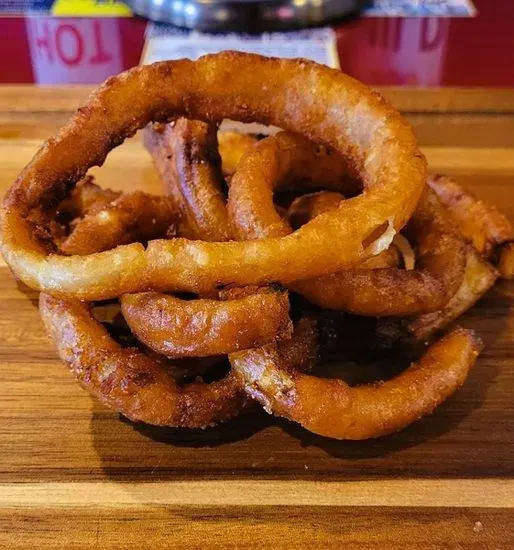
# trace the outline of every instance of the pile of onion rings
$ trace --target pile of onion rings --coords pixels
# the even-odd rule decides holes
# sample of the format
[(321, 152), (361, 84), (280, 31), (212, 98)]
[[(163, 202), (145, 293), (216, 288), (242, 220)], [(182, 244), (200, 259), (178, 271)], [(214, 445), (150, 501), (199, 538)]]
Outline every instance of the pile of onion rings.
[[(112, 78), (96, 90), (59, 133), (44, 144), (8, 192), (1, 210), (2, 254), (16, 276), (40, 292), (40, 313), (61, 357), (82, 386), (102, 402), (132, 420), (163, 426), (206, 428), (261, 406), (269, 413), (287, 418), (318, 434), (339, 439), (366, 439), (397, 431), (432, 411), (463, 384), (483, 345), (473, 331), (458, 327), (438, 336), (492, 286), (499, 275), (508, 278), (514, 274), (514, 231), (507, 218), (445, 177), (426, 176), (426, 162), (407, 123), (378, 94), (340, 72), (303, 60), (281, 60), (230, 51), (193, 60), (170, 61), (136, 68)], [(341, 379), (318, 375), (327, 343), (324, 338), (327, 319), (343, 334), (345, 325), (333, 321), (354, 317), (376, 319), (371, 334), (361, 334), (364, 349), (376, 341), (400, 352), (421, 342), (430, 344), (422, 355), (393, 378), (352, 386)], [(100, 189), (86, 171), (102, 163), (109, 151), (144, 126), (144, 141), (163, 185), (163, 196)], [(279, 126), (284, 130), (266, 137), (219, 130), (223, 118)]]

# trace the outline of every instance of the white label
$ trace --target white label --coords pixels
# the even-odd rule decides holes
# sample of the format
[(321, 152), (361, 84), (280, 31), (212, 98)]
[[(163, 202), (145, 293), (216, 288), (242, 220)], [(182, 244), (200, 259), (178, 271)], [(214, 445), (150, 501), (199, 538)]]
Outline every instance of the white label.
[(196, 59), (204, 54), (217, 53), (223, 50), (232, 50), (286, 58), (293, 58), (300, 57), (312, 60), (335, 68), (339, 67), (336, 45), (336, 39), (335, 32), (329, 28), (307, 30), (284, 33), (276, 32), (257, 35), (251, 35), (235, 33), (225, 34), (209, 34), (178, 29), (170, 26), (152, 24), (147, 31), (147, 40), (143, 57), (143, 63), (182, 58)]

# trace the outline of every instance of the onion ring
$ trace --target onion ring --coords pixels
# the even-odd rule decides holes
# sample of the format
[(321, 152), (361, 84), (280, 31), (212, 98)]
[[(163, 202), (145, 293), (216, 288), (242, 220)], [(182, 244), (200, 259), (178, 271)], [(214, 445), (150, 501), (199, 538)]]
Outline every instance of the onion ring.
[(318, 358), (318, 325), (315, 319), (306, 316), (301, 318), (294, 324), (292, 337), (287, 339), (281, 339), (276, 344), (282, 367), (287, 370), (294, 370), (306, 373), (311, 371)]
[(303, 195), (294, 199), (290, 205), (287, 212), (287, 218), (291, 228), (296, 229), (304, 225), (314, 218), (321, 214), (337, 209), (339, 205), (346, 198), (343, 194), (337, 191), (320, 191)]
[[(292, 326), (288, 316), (289, 301), (285, 293), (270, 292), (266, 289), (257, 289), (257, 293), (252, 295), (252, 289), (233, 289), (231, 299), (225, 302), (209, 299), (185, 301), (175, 297), (154, 292), (123, 295), (120, 300), (124, 316), (133, 333), (145, 344), (155, 351), (171, 358), (219, 355), (259, 346), (290, 335)], [(221, 188), (221, 173), (216, 141), (216, 127), (202, 122), (179, 119), (175, 124), (162, 127), (147, 127), (145, 141), (154, 159), (165, 188), (183, 213), (190, 236), (208, 241), (228, 239), (231, 233)]]
[(60, 251), (60, 247), (69, 235), (70, 231), (80, 218), (84, 217), (88, 214), (101, 209), (119, 197), (121, 192), (102, 188), (95, 183), (93, 176), (85, 176), (78, 183), (69, 197), (53, 208), (45, 212), (31, 212), (28, 219), (33, 226), (33, 229), (44, 242), (48, 249), (54, 252)]
[(68, 366), (81, 385), (103, 403), (121, 413), (131, 420), (156, 425), (195, 428), (204, 428), (229, 419), (238, 414), (245, 405), (247, 399), (232, 371), (223, 379), (209, 384), (193, 383), (182, 386), (178, 385), (173, 376), (164, 370), (161, 363), (132, 348), (123, 348), (109, 336), (105, 329), (91, 314), (87, 305), (81, 302), (59, 300), (41, 292), (40, 299), (40, 312), (47, 330), (52, 337), (62, 361)]
[(182, 214), (181, 227), (187, 228), (180, 233), (190, 238), (208, 241), (225, 241), (230, 239), (231, 231), (228, 221), (222, 189), (221, 162), (217, 144), (217, 125), (197, 121), (193, 121), (182, 118), (171, 124), (148, 126), (144, 132), (144, 142), (151, 154), (156, 168), (168, 194), (172, 197)]
[[(310, 280), (294, 282), (289, 288), (301, 294), (314, 304), (330, 309), (342, 310), (357, 314), (372, 316), (407, 315), (438, 310), (455, 294), (463, 278), (465, 265), (464, 243), (454, 230), (449, 218), (433, 193), (426, 189), (411, 220), (407, 224), (405, 232), (417, 242), (418, 258), (418, 269), (410, 271), (399, 269), (356, 269), (338, 272)], [(229, 216), (239, 238), (248, 239), (281, 236), (291, 233), (292, 229), (276, 211), (273, 202), (273, 192), (281, 187), (290, 178), (297, 180), (302, 176), (311, 180), (312, 185), (323, 185), (325, 181), (331, 182), (332, 187), (342, 181), (347, 173), (346, 166), (334, 156), (330, 170), (320, 159), (316, 147), (302, 138), (282, 132), (261, 141), (243, 158), (230, 183), (228, 203)], [(351, 200), (338, 202), (337, 211), (342, 208)], [(326, 212), (313, 219), (320, 219), (330, 213)], [(331, 201), (325, 208), (333, 206)]]
[(61, 252), (68, 255), (84, 255), (109, 250), (120, 244), (145, 241), (166, 235), (177, 219), (177, 211), (172, 201), (165, 197), (154, 196), (140, 191), (135, 191), (130, 193), (125, 193), (106, 205), (97, 203), (88, 213), (73, 226), (70, 235), (58, 246)]
[(111, 302), (102, 302), (93, 304), (91, 311), (92, 315), (106, 328), (108, 332), (114, 339), (125, 347), (132, 345), (142, 351), (160, 364), (176, 379), (195, 378), (202, 376), (217, 368), (226, 361), (226, 357), (222, 356), (214, 356), (199, 358), (188, 358), (176, 359), (172, 361), (155, 352), (137, 340), (130, 330), (121, 312), (120, 304), (117, 300), (115, 303)]
[[(345, 199), (344, 195), (335, 191), (321, 191), (300, 196), (293, 200), (287, 212), (287, 219), (291, 227), (295, 229), (302, 226), (313, 218), (323, 213), (337, 208), (340, 202)], [(354, 269), (373, 269), (393, 267), (398, 267), (400, 263), (400, 253), (395, 243), (402, 236), (398, 233), (394, 238), (390, 247), (379, 254), (371, 257), (357, 265)]]
[(289, 303), (286, 292), (261, 289), (261, 291), (241, 298), (224, 301), (201, 299), (187, 301), (168, 295), (153, 292), (122, 295), (120, 299), (123, 314), (131, 330), (140, 341), (155, 351), (170, 358), (189, 357), (201, 357), (227, 354), (232, 352), (259, 346), (284, 338), (290, 337), (292, 328), (288, 313)]
[(440, 310), (457, 291), (464, 277), (466, 257), (464, 243), (454, 230), (443, 208), (433, 193), (427, 191), (421, 200), (413, 216), (407, 225), (405, 231), (411, 242), (415, 242), (417, 253), (415, 270), (409, 270), (394, 268), (348, 270), (310, 280), (295, 283), (289, 287), (317, 305), (328, 309), (343, 310), (355, 314), (372, 316), (410, 315)]
[(218, 134), (218, 148), (222, 163), (222, 172), (225, 177), (229, 177), (233, 175), (242, 157), (257, 143), (258, 139), (253, 135), (230, 131), (220, 131)]
[[(40, 312), (47, 331), (54, 341), (61, 359), (70, 369), (81, 385), (101, 402), (133, 421), (163, 426), (205, 428), (227, 420), (239, 414), (252, 402), (241, 389), (239, 378), (231, 370), (223, 379), (207, 384), (199, 381), (180, 386), (160, 360), (148, 356), (134, 348), (124, 348), (108, 335), (106, 330), (92, 315), (87, 304), (76, 301), (66, 301), (40, 293)], [(316, 329), (310, 321), (298, 322), (291, 338), (277, 346), (280, 363), (289, 369), (294, 360), (297, 368), (307, 370), (311, 368), (316, 349)], [(182, 369), (180, 361), (176, 368)]]
[[(383, 234), (394, 234), (406, 224), (418, 202), (426, 175), (426, 162), (409, 127), (399, 114), (376, 93), (342, 73), (305, 60), (284, 60), (237, 52), (225, 52), (203, 57), (194, 62), (188, 60), (168, 61), (134, 68), (110, 79), (90, 96), (88, 103), (78, 111), (56, 136), (47, 141), (20, 175), (4, 200), (1, 216), (2, 251), (7, 263), (20, 279), (31, 287), (57, 295), (89, 300), (110, 298), (129, 292), (148, 290), (204, 292), (222, 284), (259, 284), (277, 281), (285, 283), (337, 271), (359, 262), (387, 247)], [(110, 150), (150, 121), (165, 121), (180, 116), (216, 123), (226, 117), (245, 122), (258, 121), (301, 133), (307, 138), (331, 148), (347, 160), (366, 186), (366, 193), (344, 202), (338, 210), (319, 216), (292, 234), (282, 238), (245, 242), (210, 243), (180, 239), (149, 242), (146, 249), (140, 244), (121, 245), (112, 250), (85, 256), (64, 257), (48, 253), (26, 218), (32, 210), (43, 210), (62, 200), (90, 166), (101, 164)]]
[(350, 387), (340, 379), (322, 379), (292, 371), (287, 371), (281, 367), (276, 347), (271, 345), (230, 355), (231, 365), (244, 382), (246, 391), (269, 412), (295, 421), (314, 433), (338, 439), (363, 439), (382, 436), (399, 430), (429, 413), (456, 391), (464, 382), (482, 347), (481, 342), (472, 331), (458, 328), (430, 347), (421, 359), (395, 378), (381, 383)]
[[(249, 404), (249, 399), (240, 391), (235, 390), (237, 385), (232, 374), (211, 385), (197, 383), (189, 386), (190, 396), (182, 397), (174, 377), (202, 373), (210, 366), (199, 363), (183, 365), (183, 360), (170, 365), (152, 351), (144, 354), (134, 349), (125, 350), (111, 338), (105, 346), (105, 338), (99, 339), (101, 334), (109, 338), (105, 330), (88, 311), (86, 304), (60, 301), (45, 295), (41, 300), (41, 313), (49, 330), (53, 335), (61, 356), (72, 368), (82, 385), (103, 402), (121, 412), (133, 420), (162, 425), (203, 427), (227, 420), (243, 411)], [(162, 300), (174, 301), (179, 311), (169, 315), (167, 321), (176, 321), (173, 336), (178, 340), (171, 343), (176, 351), (182, 346), (180, 356), (200, 355), (200, 347), (211, 356), (215, 347), (218, 352), (225, 343), (218, 338), (224, 335), (229, 338), (231, 328), (239, 339), (229, 351), (244, 348), (245, 336), (247, 346), (258, 344), (260, 337), (267, 341), (274, 341), (280, 337), (290, 336), (291, 330), (288, 314), (288, 300), (285, 292), (259, 293), (238, 301), (218, 302), (211, 300), (196, 300), (189, 302), (153, 293), (121, 296), (122, 309), (126, 318), (133, 321), (131, 328), (145, 331), (144, 323), (155, 326), (156, 319), (147, 315), (156, 312), (159, 320), (163, 321)], [(163, 394), (174, 390), (186, 403), (205, 411), (197, 416), (189, 412), (183, 416), (159, 416), (149, 409), (151, 396), (164, 400)], [(300, 327), (293, 340), (281, 343), (285, 357), (299, 359), (300, 352), (304, 356), (299, 367), (310, 368), (308, 347), (315, 348), (315, 343), (305, 327)], [(141, 401), (140, 408), (135, 409), (124, 401), (129, 399), (124, 388), (129, 387), (133, 378), (156, 385), (147, 392), (142, 390), (143, 396), (131, 397)], [(125, 384), (118, 392), (111, 389), (106, 392), (97, 380), (104, 378), (106, 372), (112, 374), (116, 384)], [(245, 331), (245, 323), (251, 314), (258, 315), (253, 330), (254, 340), (249, 341), (253, 331)], [(99, 226), (99, 234), (91, 246), (101, 246), (108, 226)], [(73, 365), (66, 359), (66, 353), (76, 353), (77, 357)], [(76, 349), (82, 344), (89, 350), (89, 356)], [(186, 334), (181, 334), (186, 323), (191, 330)], [(60, 326), (61, 315), (64, 323), (71, 322), (71, 326)], [(228, 401), (224, 407), (219, 402), (222, 398)], [(64, 308), (65, 313), (57, 314), (58, 308)], [(298, 337), (305, 338), (305, 342), (298, 342)], [(253, 312), (252, 305), (260, 308)], [(182, 321), (181, 326), (176, 326), (177, 321)], [(141, 337), (144, 343), (152, 343)], [(108, 310), (112, 317), (112, 306)]]
[[(187, 301), (168, 295), (152, 292), (123, 295), (120, 299), (124, 316), (133, 333), (152, 350), (171, 358), (219, 355), (263, 345), (279, 338), (289, 337), (292, 327), (288, 315), (289, 302), (286, 294), (258, 288), (254, 295), (246, 288), (243, 295), (225, 302), (209, 299)], [(183, 215), (190, 236), (207, 241), (227, 240), (231, 233), (221, 187), (220, 158), (217, 149), (216, 126), (197, 121), (180, 119), (173, 124), (145, 128), (145, 142), (153, 157), (161, 179), (167, 192), (172, 196)]]
[(514, 241), (514, 228), (506, 216), (495, 207), (480, 200), (469, 191), (464, 188), (454, 180), (448, 177), (439, 175), (430, 175), (427, 180), (428, 184), (435, 192), (443, 204), (457, 223), (460, 231), (473, 245), (480, 254), (489, 259), (493, 257), (496, 249), (506, 243)]
[[(230, 219), (237, 237), (241, 240), (288, 236), (292, 231), (290, 225), (277, 212), (273, 202), (273, 195), (275, 191), (293, 186), (302, 188), (323, 186), (332, 189), (340, 189), (349, 176), (350, 168), (344, 160), (300, 136), (284, 132), (280, 132), (257, 143), (241, 160), (229, 186), (228, 209)], [(332, 195), (325, 205), (325, 210), (317, 215), (338, 211), (333, 206), (338, 195)]]
[(105, 189), (96, 184), (93, 176), (85, 176), (77, 185), (73, 190), (70, 196), (59, 205), (57, 211), (57, 216), (60, 217), (64, 216), (70, 220), (77, 218), (83, 218), (93, 210), (96, 210), (106, 206), (121, 195), (121, 191), (116, 191), (109, 189)]
[(444, 307), (438, 311), (421, 315), (405, 321), (404, 328), (409, 336), (417, 341), (426, 341), (434, 334), (443, 330), (453, 321), (474, 305), (494, 284), (498, 276), (497, 271), (476, 252), (474, 248), (468, 246), (466, 256), (466, 267), (464, 277), (460, 286), (456, 293)]

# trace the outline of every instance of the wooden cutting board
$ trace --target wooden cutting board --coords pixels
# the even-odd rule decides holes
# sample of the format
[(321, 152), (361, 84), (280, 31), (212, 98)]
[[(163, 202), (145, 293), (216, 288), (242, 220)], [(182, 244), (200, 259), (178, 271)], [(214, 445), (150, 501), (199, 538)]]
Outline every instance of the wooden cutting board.
[[(0, 548), (207, 548), (298, 548), (310, 545), (314, 547), (514, 549), (514, 312), (514, 283), (501, 282), (461, 321), (479, 332), (487, 346), (464, 388), (429, 417), (394, 436), (366, 442), (337, 442), (317, 437), (285, 421), (274, 421), (264, 414), (240, 419), (220, 428), (204, 431), (167, 430), (132, 425), (88, 396), (59, 362), (39, 320), (35, 293), (21, 292), (3, 262), (0, 271)], [(498, 205), (514, 219), (514, 91), (466, 90), (411, 91), (390, 89), (383, 91), (413, 123), (432, 170), (453, 175), (482, 197)], [(0, 191), (2, 195), (45, 138), (52, 134), (89, 92), (82, 88), (4, 87), (0, 89)], [(103, 186), (159, 192), (159, 182), (137, 136), (112, 153), (104, 167), (94, 171)]]

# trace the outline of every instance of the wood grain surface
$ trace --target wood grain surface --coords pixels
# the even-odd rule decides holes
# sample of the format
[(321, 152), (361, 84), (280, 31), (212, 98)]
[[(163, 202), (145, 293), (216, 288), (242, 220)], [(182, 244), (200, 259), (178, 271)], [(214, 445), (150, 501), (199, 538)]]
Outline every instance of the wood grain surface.
[[(205, 431), (161, 429), (132, 424), (88, 397), (59, 362), (38, 318), (35, 293), (18, 285), (0, 259), (0, 548), (302, 548), (437, 548), (514, 549), (514, 357), (514, 283), (501, 282), (461, 321), (479, 332), (487, 345), (465, 386), (432, 415), (394, 436), (366, 442), (336, 442), (312, 435), (290, 423), (259, 414), (240, 418), (225, 426)], [(514, 220), (514, 90), (417, 90), (385, 89), (384, 94), (403, 111), (413, 125), (433, 171), (452, 174), (482, 197), (496, 204)], [(4, 192), (41, 144), (90, 93), (86, 88), (38, 88), (14, 86), (0, 88), (0, 195)], [(113, 152), (102, 168), (93, 170), (102, 186), (160, 192), (160, 185), (138, 135)]]

